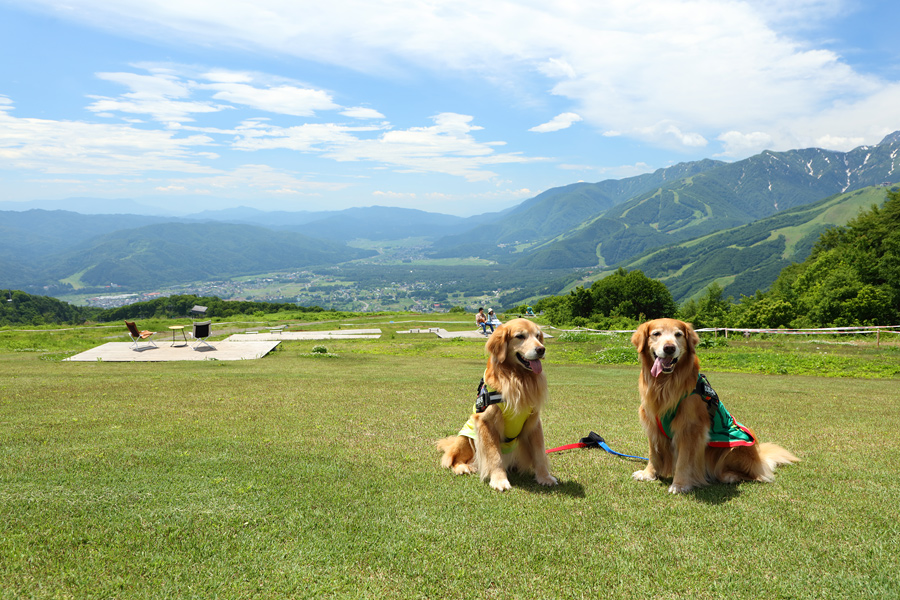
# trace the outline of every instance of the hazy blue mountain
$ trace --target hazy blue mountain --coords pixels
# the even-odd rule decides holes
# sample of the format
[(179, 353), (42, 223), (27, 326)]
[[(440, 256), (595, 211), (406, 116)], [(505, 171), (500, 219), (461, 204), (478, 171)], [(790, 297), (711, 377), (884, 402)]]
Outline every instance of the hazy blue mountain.
[(199, 220), (207, 220), (243, 224), (259, 225), (276, 229), (287, 228), (304, 224), (338, 215), (342, 211), (266, 211), (244, 206), (217, 210), (209, 210), (187, 215), (188, 218)]
[(0, 208), (4, 211), (26, 211), (36, 209), (53, 211), (60, 210), (74, 212), (87, 215), (102, 214), (110, 215), (123, 214), (154, 216), (173, 216), (169, 212), (159, 208), (146, 205), (130, 199), (112, 199), (81, 197), (74, 197), (58, 200), (37, 200), (17, 202), (13, 201), (0, 203)]
[(278, 211), (268, 212), (246, 207), (201, 212), (188, 216), (197, 219), (260, 225), (272, 228), (298, 232), (309, 236), (340, 241), (364, 239), (377, 241), (403, 239), (411, 237), (435, 238), (453, 234), (472, 228), (483, 216), (467, 218), (406, 208), (372, 206), (330, 211), (304, 211), (296, 212)]
[(316, 237), (342, 241), (347, 241), (360, 238), (371, 240), (392, 240), (413, 237), (434, 237), (448, 235), (471, 227), (471, 220), (466, 218), (412, 209), (373, 206), (343, 210), (329, 216), (309, 222), (304, 225), (293, 226), (288, 229)]
[(11, 256), (20, 262), (55, 254), (89, 239), (106, 233), (158, 223), (171, 221), (171, 218), (151, 216), (121, 214), (87, 215), (71, 211), (30, 209), (26, 211), (0, 211), (0, 256)]

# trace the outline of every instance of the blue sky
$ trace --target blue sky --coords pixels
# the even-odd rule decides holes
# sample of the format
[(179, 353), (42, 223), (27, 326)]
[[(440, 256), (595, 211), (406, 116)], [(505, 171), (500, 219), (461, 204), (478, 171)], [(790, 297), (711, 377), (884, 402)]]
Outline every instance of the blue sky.
[(549, 188), (576, 182), (623, 178), (698, 158), (737, 160), (762, 151), (814, 147), (844, 150), (877, 142), (900, 127), (900, 45), (895, 42), (900, 5), (897, 1), (799, 0), (610, 0), (606, 1), (456, 0), (333, 0), (327, 3), (296, 0), (0, 0), (0, 203), (77, 197), (124, 198), (175, 212), (247, 206), (268, 210), (330, 210), (358, 206), (399, 206), (465, 216), (508, 208)]

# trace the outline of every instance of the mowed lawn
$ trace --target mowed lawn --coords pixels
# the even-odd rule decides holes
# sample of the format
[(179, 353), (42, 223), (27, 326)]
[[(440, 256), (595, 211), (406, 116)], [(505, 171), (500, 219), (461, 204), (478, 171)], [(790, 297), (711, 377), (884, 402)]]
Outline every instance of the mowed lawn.
[[(778, 442), (802, 458), (801, 464), (778, 468), (775, 484), (714, 485), (680, 497), (667, 493), (667, 482), (639, 483), (630, 477), (643, 463), (616, 457), (594, 448), (551, 453), (551, 468), (562, 485), (545, 489), (523, 474), (512, 477), (513, 490), (498, 494), (474, 476), (457, 477), (440, 468), (434, 440), (457, 432), (467, 417), (484, 365), (482, 342), (389, 334), (376, 341), (287, 342), (264, 359), (238, 362), (131, 363), (71, 363), (40, 359), (37, 352), (0, 352), (0, 598), (817, 598), (900, 598), (900, 486), (897, 475), (898, 380), (747, 374), (704, 370), (730, 411), (767, 441)], [(646, 455), (646, 444), (637, 421), (637, 366), (585, 364), (576, 344), (549, 339), (546, 371), (552, 396), (544, 417), (548, 448), (570, 443), (596, 430), (619, 452)], [(331, 356), (313, 356), (311, 347), (324, 342)]]

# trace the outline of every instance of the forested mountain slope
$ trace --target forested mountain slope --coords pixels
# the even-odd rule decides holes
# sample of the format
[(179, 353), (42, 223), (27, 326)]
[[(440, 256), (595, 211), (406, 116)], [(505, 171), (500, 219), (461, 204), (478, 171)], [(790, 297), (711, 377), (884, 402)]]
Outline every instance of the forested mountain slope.
[(746, 225), (713, 233), (684, 242), (656, 249), (618, 265), (629, 271), (640, 270), (649, 277), (664, 282), (678, 302), (699, 294), (714, 281), (723, 289), (723, 295), (735, 298), (768, 289), (783, 269), (793, 263), (804, 261), (821, 235), (830, 228), (844, 225), (863, 211), (885, 203), (887, 188), (876, 186), (830, 197), (821, 201), (785, 211)]

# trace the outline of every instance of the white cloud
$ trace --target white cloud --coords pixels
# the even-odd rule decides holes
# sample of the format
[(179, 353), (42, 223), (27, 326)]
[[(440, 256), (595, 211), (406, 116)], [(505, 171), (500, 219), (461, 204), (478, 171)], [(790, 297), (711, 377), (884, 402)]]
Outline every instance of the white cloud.
[[(144, 114), (165, 124), (165, 129), (153, 129), (130, 116), (122, 117), (131, 124), (106, 125), (73, 121), (17, 119), (0, 110), (0, 154), (11, 167), (53, 173), (105, 174), (117, 176), (158, 171), (199, 174), (225, 173), (222, 167), (212, 167), (221, 154), (208, 151), (212, 147), (250, 152), (284, 150), (311, 154), (337, 162), (364, 162), (401, 172), (446, 174), (472, 181), (485, 181), (497, 176), (492, 167), (503, 164), (519, 164), (540, 159), (496, 150), (505, 144), (504, 140), (480, 141), (474, 135), (482, 130), (472, 116), (448, 112), (432, 116), (432, 125), (394, 129), (375, 108), (356, 107), (340, 110), (342, 115), (365, 122), (354, 125), (313, 121), (289, 127), (264, 116), (255, 116), (224, 127), (190, 124), (198, 113), (221, 113), (237, 104), (268, 113), (309, 116), (318, 111), (342, 109), (323, 91), (284, 82), (273, 83), (264, 75), (210, 69), (201, 75), (212, 83), (198, 83), (187, 67), (142, 65), (148, 73), (101, 73), (102, 80), (125, 86), (128, 91), (117, 97), (94, 97), (88, 108), (100, 116)], [(235, 178), (234, 173), (188, 183), (175, 180), (155, 187), (162, 189), (190, 188), (216, 186), (218, 181), (243, 181), (249, 189), (256, 185), (247, 178)], [(293, 190), (305, 187), (291, 177), (266, 189)], [(215, 103), (205, 100), (202, 95), (210, 93)], [(13, 107), (6, 100), (0, 108)]]
[(201, 88), (214, 90), (213, 98), (220, 101), (247, 106), (256, 109), (281, 114), (297, 116), (313, 116), (318, 111), (334, 110), (340, 108), (325, 91), (286, 85), (264, 88), (256, 87), (242, 83), (214, 83), (200, 86)]
[(0, 155), (4, 168), (16, 170), (30, 170), (46, 173), (68, 173), (114, 175), (118, 176), (156, 171), (169, 171), (187, 173), (208, 173), (216, 171), (198, 159), (196, 149), (209, 146), (214, 142), (210, 137), (203, 135), (178, 136), (172, 131), (145, 130), (125, 125), (115, 125), (28, 118), (16, 118), (0, 110)]
[(375, 109), (363, 107), (354, 107), (339, 111), (342, 115), (357, 119), (363, 119), (367, 120), (378, 119), (385, 119), (384, 115)]
[(201, 74), (202, 79), (216, 83), (233, 84), (248, 84), (252, 83), (254, 79), (252, 74), (246, 72), (242, 72), (223, 69), (214, 69)]
[(414, 192), (403, 192), (383, 191), (376, 190), (371, 195), (382, 198), (387, 198), (392, 200), (403, 199), (415, 199), (418, 195)]
[(563, 170), (578, 171), (584, 171), (594, 173), (591, 179), (596, 179), (599, 177), (605, 179), (621, 179), (636, 176), (654, 171), (655, 169), (646, 163), (639, 162), (632, 165), (610, 166), (585, 165), (581, 164), (562, 164), (558, 166)]
[(743, 157), (758, 153), (764, 150), (774, 147), (773, 139), (770, 135), (762, 132), (743, 133), (736, 131), (729, 131), (720, 135), (717, 139), (723, 143), (724, 150), (721, 155), (727, 157)]
[(295, 174), (263, 164), (245, 164), (228, 171), (186, 179), (171, 179), (168, 186), (188, 191), (192, 194), (200, 193), (243, 194), (247, 192), (273, 195), (316, 194), (327, 191), (338, 191), (346, 188), (350, 184), (337, 182), (325, 182), (299, 177)]
[[(545, 4), (505, 0), (459, 0), (451, 4), (387, 0), (286, 3), (279, 0), (258, 0), (253, 3), (176, 2), (172, 0), (68, 0), (65, 12), (55, 0), (34, 0), (63, 15), (129, 35), (221, 47), (252, 48), (362, 71), (377, 77), (422, 69), (439, 74), (449, 70), (482, 76), (490, 82), (529, 81), (525, 86), (533, 89), (540, 84), (530, 80), (537, 74), (550, 80), (552, 93), (571, 102), (571, 110), (597, 129), (691, 150), (730, 131), (759, 132), (775, 140), (819, 139), (839, 122), (873, 122), (864, 105), (893, 84), (855, 71), (835, 53), (796, 37), (821, 20), (837, 18), (852, 7), (844, 0), (798, 0), (788, 5), (778, 0), (646, 0)], [(334, 109), (330, 96), (323, 91), (250, 86), (250, 81), (225, 72), (214, 77), (223, 90), (216, 99), (294, 115)], [(121, 103), (98, 104), (95, 110), (152, 111), (146, 114), (167, 115), (203, 110), (203, 104), (158, 106), (122, 98)], [(891, 128), (900, 127), (900, 104), (878, 117)], [(163, 88), (169, 80), (158, 79), (159, 94), (171, 101), (179, 98)], [(660, 123), (672, 125), (657, 138), (646, 135)], [(830, 113), (828, 122), (804, 117), (818, 113)]]
[(218, 106), (206, 101), (183, 100), (190, 97), (192, 92), (190, 86), (176, 77), (166, 73), (159, 73), (151, 75), (117, 72), (119, 73), (97, 73), (98, 78), (125, 86), (131, 90), (118, 98), (94, 95), (88, 96), (95, 101), (87, 107), (90, 111), (103, 115), (110, 112), (122, 112), (132, 114), (150, 114), (155, 120), (166, 123), (172, 122), (193, 121), (191, 114), (219, 112), (223, 106)]
[(462, 177), (470, 181), (483, 181), (493, 178), (496, 174), (487, 168), (492, 165), (530, 162), (541, 159), (525, 157), (515, 153), (496, 154), (493, 148), (503, 142), (478, 142), (469, 134), (482, 128), (471, 123), (474, 117), (452, 113), (443, 113), (433, 117), (435, 125), (427, 127), (415, 127), (404, 130), (393, 130), (385, 132), (376, 138), (345, 140), (333, 144), (323, 155), (341, 162), (356, 161), (371, 161), (386, 164), (402, 172), (440, 173)]
[(531, 128), (528, 130), (530, 131), (542, 133), (553, 132), (569, 128), (573, 124), (583, 120), (577, 113), (567, 112), (556, 116), (548, 122)]
[(100, 79), (120, 84), (130, 89), (132, 97), (143, 98), (147, 97), (152, 98), (185, 98), (191, 95), (190, 86), (179, 80), (177, 76), (162, 71), (152, 75), (145, 75), (136, 73), (120, 72), (111, 73), (106, 72), (95, 75)]
[[(239, 106), (279, 114), (309, 117), (319, 112), (341, 109), (327, 91), (285, 82), (271, 83), (257, 79), (273, 79), (262, 75), (218, 69), (199, 74), (201, 78), (212, 83), (199, 83), (191, 78), (191, 69), (187, 67), (167, 66), (147, 64), (136, 67), (150, 71), (150, 75), (124, 72), (97, 74), (98, 78), (127, 87), (129, 91), (118, 97), (88, 96), (95, 100), (87, 109), (99, 114), (123, 113), (151, 115), (154, 120), (171, 124), (194, 120), (192, 115), (200, 113), (213, 113)], [(211, 100), (192, 98), (208, 92)]]
[(702, 135), (696, 132), (684, 132), (676, 125), (670, 122), (660, 122), (650, 126), (639, 128), (632, 131), (632, 135), (646, 140), (658, 146), (680, 148), (701, 148), (706, 146), (708, 142)]
[(565, 60), (554, 58), (550, 58), (544, 63), (537, 65), (538, 70), (546, 76), (552, 78), (575, 78), (576, 74), (575, 69)]
[(190, 102), (174, 101), (162, 98), (120, 99), (97, 96), (88, 96), (96, 100), (86, 108), (100, 116), (111, 116), (115, 113), (121, 112), (133, 114), (148, 114), (156, 121), (173, 124), (186, 121), (193, 121), (194, 119), (191, 115), (199, 113), (210, 113), (219, 112), (222, 108), (206, 102)]
[[(356, 71), (385, 84), (452, 75), (462, 82), (484, 81), (535, 96), (542, 107), (566, 105), (562, 114), (530, 131), (557, 132), (579, 121), (622, 145), (625, 137), (693, 153), (704, 148), (735, 159), (763, 149), (872, 142), (900, 126), (900, 85), (855, 71), (837, 53), (797, 36), (815, 20), (838, 17), (846, 7), (844, 0), (798, 0), (789, 6), (779, 0), (648, 0), (546, 3), (515, 0), (438, 2), (406, 0), (336, 1), (325, 3), (145, 0), (32, 0), (67, 19), (76, 19), (125, 37), (152, 39), (158, 45), (177, 48), (186, 44), (299, 59)], [(494, 165), (520, 164), (541, 159), (498, 149), (506, 143), (480, 131), (473, 117), (448, 111), (472, 112), (483, 126), (485, 116), (450, 105), (427, 126), (413, 120), (398, 128), (389, 122), (401, 118), (384, 107), (367, 108), (372, 98), (355, 97), (340, 105), (349, 88), (334, 92), (298, 81), (219, 66), (133, 65), (140, 73), (99, 73), (102, 82), (123, 86), (125, 93), (92, 95), (87, 109), (108, 119), (113, 114), (134, 126), (107, 126), (55, 120), (56, 138), (36, 120), (15, 120), (12, 130), (0, 130), (0, 154), (8, 164), (50, 172), (134, 172), (156, 169), (183, 172), (219, 172), (199, 147), (232, 148), (246, 152), (283, 149), (400, 172), (447, 174), (470, 181), (497, 181)], [(265, 188), (290, 193), (308, 182), (289, 179)], [(162, 122), (169, 130), (153, 132), (134, 117)], [(310, 119), (266, 121), (253, 111)], [(637, 166), (611, 167), (617, 174), (642, 170)], [(12, 104), (0, 95), (0, 116)], [(218, 117), (217, 123), (190, 124), (205, 117)], [(330, 111), (355, 121), (339, 123)]]
[[(19, 174), (29, 172), (40, 173), (44, 185), (59, 186), (69, 194), (82, 190), (80, 179), (47, 178), (42, 174), (66, 174), (78, 177), (100, 176), (90, 188), (94, 194), (103, 189), (120, 190), (125, 183), (148, 185), (148, 189), (168, 194), (240, 194), (248, 192), (272, 195), (292, 194), (305, 195), (343, 190), (350, 185), (345, 182), (318, 181), (263, 164), (247, 164), (228, 169), (209, 165), (219, 156), (205, 149), (216, 143), (210, 136), (197, 134), (178, 136), (178, 130), (147, 130), (120, 124), (115, 125), (14, 117), (6, 110), (0, 110), (0, 169), (14, 170)], [(0, 96), (0, 109), (6, 108), (6, 104)]]
[(237, 128), (238, 139), (234, 143), (232, 147), (239, 150), (253, 151), (283, 149), (305, 152), (322, 152), (332, 147), (356, 144), (359, 139), (356, 135), (378, 130), (378, 127), (354, 127), (328, 123), (311, 123), (290, 127), (283, 127), (260, 121), (247, 121)]

